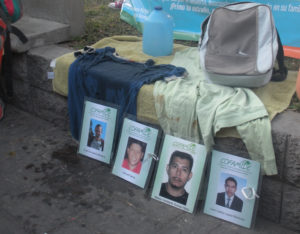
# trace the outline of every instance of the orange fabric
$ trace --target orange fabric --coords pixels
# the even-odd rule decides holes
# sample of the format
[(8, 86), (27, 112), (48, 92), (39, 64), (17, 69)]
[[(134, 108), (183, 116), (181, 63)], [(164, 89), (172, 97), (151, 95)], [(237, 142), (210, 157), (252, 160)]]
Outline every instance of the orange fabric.
[(290, 57), (298, 59), (300, 59), (300, 48), (296, 47), (287, 46), (283, 46), (284, 52), (284, 56)]

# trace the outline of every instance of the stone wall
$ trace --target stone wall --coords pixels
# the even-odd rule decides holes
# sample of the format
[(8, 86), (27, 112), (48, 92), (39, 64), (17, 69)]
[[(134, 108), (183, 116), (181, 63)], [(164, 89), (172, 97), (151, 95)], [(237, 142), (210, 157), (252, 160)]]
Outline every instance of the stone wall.
[(84, 27), (85, 16), (84, 15), (84, 0), (53, 0), (49, 1), (45, 0), (23, 0), (24, 8), (24, 13), (32, 17), (37, 18), (45, 19), (51, 21), (56, 21), (65, 24), (70, 25), (70, 33), (72, 37), (77, 36), (83, 33)]

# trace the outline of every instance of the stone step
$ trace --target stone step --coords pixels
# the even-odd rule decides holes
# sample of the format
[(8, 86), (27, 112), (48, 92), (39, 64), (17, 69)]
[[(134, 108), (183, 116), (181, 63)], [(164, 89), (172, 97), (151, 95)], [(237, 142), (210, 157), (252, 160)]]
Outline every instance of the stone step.
[(47, 72), (51, 72), (50, 61), (64, 54), (72, 52), (73, 50), (67, 47), (52, 45), (47, 46), (39, 47), (30, 49), (27, 53), (18, 53), (14, 54), (13, 59), (14, 95), (14, 104), (21, 109), (31, 113), (43, 119), (53, 123), (65, 129), (68, 129), (67, 102), (67, 98), (57, 94), (52, 91), (52, 80), (48, 79)]
[(53, 0), (49, 1), (33, 0), (25, 0), (27, 1), (22, 1), (23, 5), (23, 9), (25, 14), (35, 18), (45, 19), (50, 21), (59, 22), (63, 24), (70, 25), (70, 37), (74, 37), (82, 35), (84, 32), (85, 22), (85, 18), (84, 7), (85, 1), (81, 0)]
[[(264, 176), (261, 189), (258, 213), (262, 216), (274, 222), (279, 223), (288, 228), (295, 230), (300, 231), (300, 221), (299, 217), (300, 211), (300, 159), (299, 155), (300, 149), (300, 114), (292, 111), (285, 111), (277, 116), (272, 122), (272, 129), (273, 143), (279, 171), (279, 175), (270, 177)], [(24, 110), (33, 113), (41, 118), (54, 123), (65, 129), (69, 129), (68, 119), (67, 99), (57, 94), (52, 91), (52, 80), (47, 80), (47, 73), (50, 69), (49, 65), (51, 60), (63, 54), (74, 51), (72, 49), (54, 45), (30, 49), (27, 53), (19, 54), (14, 57), (15, 98), (15, 105)], [(235, 138), (217, 138), (215, 148), (224, 152), (244, 157), (249, 158), (247, 150), (241, 139)]]
[(15, 26), (23, 32), (28, 38), (28, 42), (24, 45), (13, 33), (11, 36), (11, 45), (13, 52), (17, 52), (19, 53), (27, 51), (32, 48), (44, 46), (46, 45), (58, 43), (66, 41), (70, 39), (70, 26), (66, 24), (61, 23), (38, 18), (34, 18), (26, 15), (24, 15), (20, 20), (13, 24)]

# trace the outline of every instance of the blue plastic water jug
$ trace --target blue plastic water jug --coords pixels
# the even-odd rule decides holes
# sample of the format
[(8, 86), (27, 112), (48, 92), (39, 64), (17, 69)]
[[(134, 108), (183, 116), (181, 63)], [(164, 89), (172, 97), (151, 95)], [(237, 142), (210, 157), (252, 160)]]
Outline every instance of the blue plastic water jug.
[(166, 56), (172, 54), (173, 48), (173, 22), (172, 17), (162, 10), (163, 7), (157, 6), (150, 14), (144, 23), (143, 34), (143, 52), (149, 55), (154, 56)]

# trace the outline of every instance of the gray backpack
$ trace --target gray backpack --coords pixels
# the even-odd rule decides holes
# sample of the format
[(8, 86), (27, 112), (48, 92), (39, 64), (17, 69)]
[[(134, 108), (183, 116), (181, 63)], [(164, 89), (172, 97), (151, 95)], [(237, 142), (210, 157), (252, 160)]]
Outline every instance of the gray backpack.
[[(259, 87), (268, 83), (271, 79), (275, 81), (281, 81), (285, 79), (288, 71), (284, 65), (284, 56), (281, 42), (275, 26), (271, 10), (269, 6), (256, 3), (247, 2), (241, 3), (231, 4), (214, 9), (210, 16), (202, 23), (202, 32), (199, 41), (200, 65), (204, 72), (205, 78), (209, 81), (217, 84), (235, 87)], [(279, 70), (273, 69), (277, 57)]]

